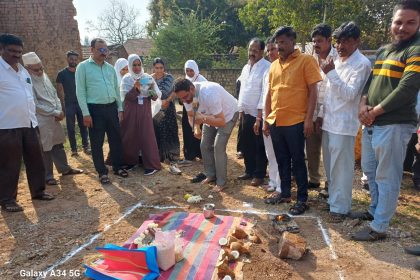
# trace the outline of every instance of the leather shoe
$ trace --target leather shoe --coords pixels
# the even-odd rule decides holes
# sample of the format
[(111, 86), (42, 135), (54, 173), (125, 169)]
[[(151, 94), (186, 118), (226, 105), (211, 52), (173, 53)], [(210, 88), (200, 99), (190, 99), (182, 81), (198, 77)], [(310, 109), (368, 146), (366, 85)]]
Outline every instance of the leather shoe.
[(349, 218), (353, 219), (357, 219), (371, 221), (375, 218), (370, 214), (370, 213), (366, 211), (367, 212), (352, 212), (349, 214)]
[(410, 248), (404, 248), (406, 253), (417, 256), (420, 256), (420, 245), (416, 245), (418, 246), (408, 247)]
[(369, 226), (353, 234), (351, 238), (356, 241), (375, 241), (379, 240), (387, 238), (386, 237), (386, 233), (383, 233), (377, 232), (372, 229)]
[(308, 189), (316, 189), (320, 187), (320, 183), (316, 183), (310, 182), (308, 184)]
[(263, 184), (264, 183), (264, 179), (258, 178), (253, 178), (251, 182), (251, 186), (259, 186)]
[(237, 179), (242, 180), (247, 180), (252, 178), (253, 177), (249, 174), (245, 173), (246, 174), (243, 174), (237, 177)]

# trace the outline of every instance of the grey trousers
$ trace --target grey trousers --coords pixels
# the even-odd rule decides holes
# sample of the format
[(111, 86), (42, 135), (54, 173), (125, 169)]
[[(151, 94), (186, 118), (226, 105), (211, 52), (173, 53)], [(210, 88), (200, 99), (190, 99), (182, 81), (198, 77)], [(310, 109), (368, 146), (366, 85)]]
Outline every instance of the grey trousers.
[(43, 154), (43, 159), (45, 167), (46, 173), (46, 179), (47, 181), (54, 178), (53, 173), (53, 163), (59, 173), (64, 173), (68, 172), (71, 168), (68, 164), (67, 158), (66, 155), (63, 144), (58, 144), (53, 146), (51, 151), (44, 151)]
[(235, 114), (231, 121), (227, 122), (225, 126), (217, 128), (212, 126), (205, 125), (203, 126), (202, 137), (200, 147), (206, 176), (211, 179), (215, 178), (217, 186), (224, 186), (227, 181), (227, 156), (226, 149), (228, 141), (238, 118), (239, 113), (235, 113)]
[(322, 132), (319, 133), (315, 132), (306, 139), (306, 153), (308, 170), (309, 182), (319, 184), (321, 179), (320, 165), (320, 161), (322, 141)]

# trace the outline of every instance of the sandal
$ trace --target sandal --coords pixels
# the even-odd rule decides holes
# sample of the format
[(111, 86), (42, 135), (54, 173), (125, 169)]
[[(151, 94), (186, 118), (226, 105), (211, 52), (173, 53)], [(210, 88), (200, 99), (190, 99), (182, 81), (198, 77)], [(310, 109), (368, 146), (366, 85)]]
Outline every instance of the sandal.
[(71, 168), (68, 172), (62, 173), (62, 176), (73, 175), (82, 174), (83, 172), (83, 170), (82, 169), (78, 169), (74, 168), (76, 169)]
[(58, 183), (56, 179), (50, 179), (46, 180), (46, 185), (52, 186), (57, 185), (58, 185)]
[(49, 201), (55, 199), (55, 197), (54, 196), (47, 193), (42, 193), (42, 194), (31, 198), (34, 200), (38, 200)]
[(198, 174), (193, 178), (191, 179), (191, 183), (199, 183), (206, 179), (207, 177), (204, 173), (200, 173)]
[(214, 186), (212, 190), (211, 191), (211, 192), (218, 193), (219, 193), (226, 189), (226, 186), (221, 186), (218, 185)]
[(109, 184), (111, 183), (108, 176), (106, 175), (101, 175), (99, 178), (99, 180), (102, 185)]
[(208, 184), (212, 183), (216, 181), (216, 178), (210, 178), (208, 177), (202, 181), (201, 180), (201, 184)]
[(309, 207), (305, 202), (301, 202), (297, 201), (289, 210), (289, 214), (294, 215), (300, 215), (304, 213)]
[(19, 212), (23, 211), (23, 209), (20, 205), (13, 201), (14, 202), (8, 202), (1, 204), (1, 208), (3, 211), (10, 212)]
[(276, 193), (271, 196), (268, 197), (264, 202), (267, 204), (273, 204), (289, 203), (291, 202), (291, 198), (290, 197), (288, 198), (281, 197), (281, 193)]
[(128, 174), (126, 170), (124, 169), (120, 169), (116, 171), (114, 171), (114, 175), (116, 175), (124, 178), (128, 177)]

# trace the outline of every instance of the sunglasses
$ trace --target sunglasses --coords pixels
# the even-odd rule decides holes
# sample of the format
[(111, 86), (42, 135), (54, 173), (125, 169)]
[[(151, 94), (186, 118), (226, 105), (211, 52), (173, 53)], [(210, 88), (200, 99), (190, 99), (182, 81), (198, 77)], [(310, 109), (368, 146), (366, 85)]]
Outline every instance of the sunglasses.
[(108, 49), (106, 48), (98, 48), (100, 49), (96, 49), (101, 53), (107, 53), (108, 51)]

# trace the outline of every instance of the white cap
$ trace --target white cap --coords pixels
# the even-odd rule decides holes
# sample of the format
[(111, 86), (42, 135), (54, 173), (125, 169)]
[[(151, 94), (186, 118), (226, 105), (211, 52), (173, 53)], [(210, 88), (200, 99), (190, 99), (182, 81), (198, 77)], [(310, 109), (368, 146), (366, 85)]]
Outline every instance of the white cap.
[(22, 58), (24, 65), (32, 65), (37, 64), (42, 62), (35, 52), (30, 52), (28, 53), (24, 54), (23, 53)]

